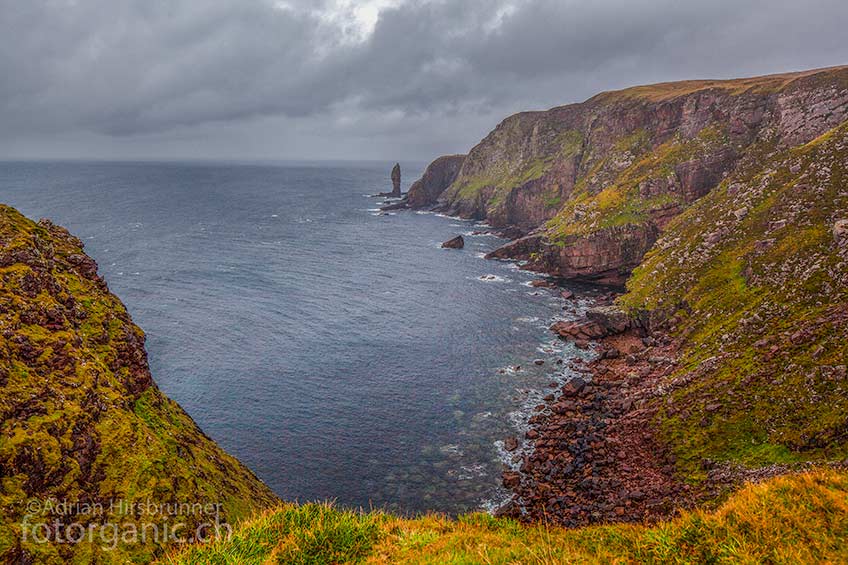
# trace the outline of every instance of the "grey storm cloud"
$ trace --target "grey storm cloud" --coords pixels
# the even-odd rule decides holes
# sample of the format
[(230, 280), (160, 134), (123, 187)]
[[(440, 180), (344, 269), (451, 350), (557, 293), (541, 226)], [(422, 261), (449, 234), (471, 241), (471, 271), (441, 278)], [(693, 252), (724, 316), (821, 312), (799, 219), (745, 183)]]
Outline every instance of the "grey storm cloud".
[(678, 0), (610, 0), (593, 2), (564, 0), (351, 1), (191, 0), (0, 0), (0, 153), (17, 139), (63, 139), (70, 144), (94, 137), (127, 144), (130, 152), (167, 139), (169, 149), (179, 152), (182, 143), (196, 154), (199, 140), (220, 136), (210, 153), (226, 153), (228, 135), (234, 149), (252, 133), (286, 147), (288, 137), (300, 136), (299, 148), (320, 156), (322, 137), (331, 137), (335, 156), (362, 156), (344, 148), (370, 136), (374, 155), (383, 147), (401, 145), (405, 155), (428, 157), (449, 135), (456, 145), (444, 150), (466, 149), (507, 113), (577, 101), (600, 90), (660, 80), (739, 76), (848, 63), (848, 4), (843, 0), (774, 1), (752, 0), (689, 2)]

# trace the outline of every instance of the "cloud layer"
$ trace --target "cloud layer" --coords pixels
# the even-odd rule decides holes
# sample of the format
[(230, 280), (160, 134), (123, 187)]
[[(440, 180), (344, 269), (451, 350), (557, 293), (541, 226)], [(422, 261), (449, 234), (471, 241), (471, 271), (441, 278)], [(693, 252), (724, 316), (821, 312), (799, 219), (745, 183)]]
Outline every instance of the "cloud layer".
[(430, 158), (436, 153), (467, 149), (508, 113), (580, 100), (600, 90), (660, 80), (739, 76), (848, 63), (848, 43), (844, 39), (848, 10), (845, 0), (681, 2), (677, 0), (610, 0), (594, 2), (563, 0), (354, 1), (350, 0), (0, 0), (0, 121), (0, 156), (129, 156), (373, 158)]

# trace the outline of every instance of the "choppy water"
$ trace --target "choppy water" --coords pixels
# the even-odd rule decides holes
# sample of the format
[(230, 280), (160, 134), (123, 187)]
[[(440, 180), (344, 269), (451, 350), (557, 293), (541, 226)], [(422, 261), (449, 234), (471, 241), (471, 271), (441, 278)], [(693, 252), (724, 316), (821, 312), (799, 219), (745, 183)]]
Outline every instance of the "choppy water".
[[(33, 218), (49, 217), (83, 239), (113, 291), (123, 299), (137, 323), (147, 332), (151, 369), (162, 390), (179, 402), (210, 436), (245, 463), (286, 500), (334, 499), (343, 505), (384, 507), (403, 512), (434, 510), (454, 513), (494, 505), (505, 496), (499, 485), (504, 456), (500, 439), (518, 432), (559, 368), (552, 361), (577, 352), (555, 341), (546, 329), (564, 302), (549, 291), (526, 286), (534, 277), (506, 263), (483, 260), (481, 255), (502, 242), (493, 236), (468, 236), (464, 251), (439, 249), (442, 240), (481, 228), (472, 222), (413, 212), (377, 215), (378, 200), (365, 196), (388, 188), (388, 163), (255, 164), (30, 162), (0, 164), (0, 199)], [(405, 164), (404, 187), (421, 174), (421, 165)], [(535, 358), (547, 359), (541, 368), (531, 363)], [(521, 371), (502, 370), (519, 364)]]

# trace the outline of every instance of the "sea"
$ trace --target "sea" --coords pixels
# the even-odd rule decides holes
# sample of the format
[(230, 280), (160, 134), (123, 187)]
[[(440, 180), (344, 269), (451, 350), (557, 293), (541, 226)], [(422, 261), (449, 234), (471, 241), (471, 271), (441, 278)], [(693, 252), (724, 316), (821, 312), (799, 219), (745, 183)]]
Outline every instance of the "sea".
[[(183, 407), (209, 436), (250, 468), (283, 499), (293, 501), (328, 500), (345, 507), (388, 510), (399, 513), (492, 511), (510, 497), (500, 484), (504, 468), (517, 468), (530, 446), (523, 440), (529, 419), (558, 384), (571, 377), (568, 359), (586, 354), (555, 338), (547, 328), (556, 320), (579, 315), (587, 300), (563, 300), (559, 291), (529, 286), (541, 276), (521, 270), (518, 264), (484, 259), (485, 253), (505, 243), (482, 223), (421, 211), (380, 212), (384, 199), (371, 196), (390, 189), (389, 162), (134, 162), (30, 161), (0, 163), (0, 200), (34, 219), (48, 217), (82, 239), (112, 291), (123, 300), (136, 323), (145, 331), (152, 375), (160, 388)], [(422, 173), (424, 163), (401, 163), (404, 189)], [(463, 234), (465, 249), (441, 249), (441, 242)], [(503, 441), (510, 436), (522, 440), (518, 451), (506, 452)]]

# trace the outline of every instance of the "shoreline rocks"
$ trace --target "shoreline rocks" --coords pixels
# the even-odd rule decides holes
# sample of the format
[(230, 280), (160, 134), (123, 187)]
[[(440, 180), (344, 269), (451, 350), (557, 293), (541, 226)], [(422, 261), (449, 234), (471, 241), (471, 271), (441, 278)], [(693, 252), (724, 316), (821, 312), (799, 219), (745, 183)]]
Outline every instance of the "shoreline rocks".
[[(547, 403), (548, 409), (531, 418), (531, 427), (525, 437), (533, 446), (524, 456), (519, 470), (504, 472), (504, 486), (516, 493), (502, 514), (528, 521), (545, 520), (568, 526), (576, 526), (615, 521), (651, 521), (667, 517), (678, 507), (689, 506), (701, 498), (675, 476), (672, 457), (655, 438), (651, 422), (655, 412), (646, 401), (656, 396), (656, 385), (662, 377), (672, 370), (673, 364), (653, 365), (647, 360), (652, 357), (675, 358), (676, 344), (647, 348), (633, 330), (594, 339), (595, 346), (611, 355), (601, 355), (588, 363), (586, 378), (576, 377), (565, 383)], [(622, 351), (638, 351), (635, 362), (622, 357)]]

